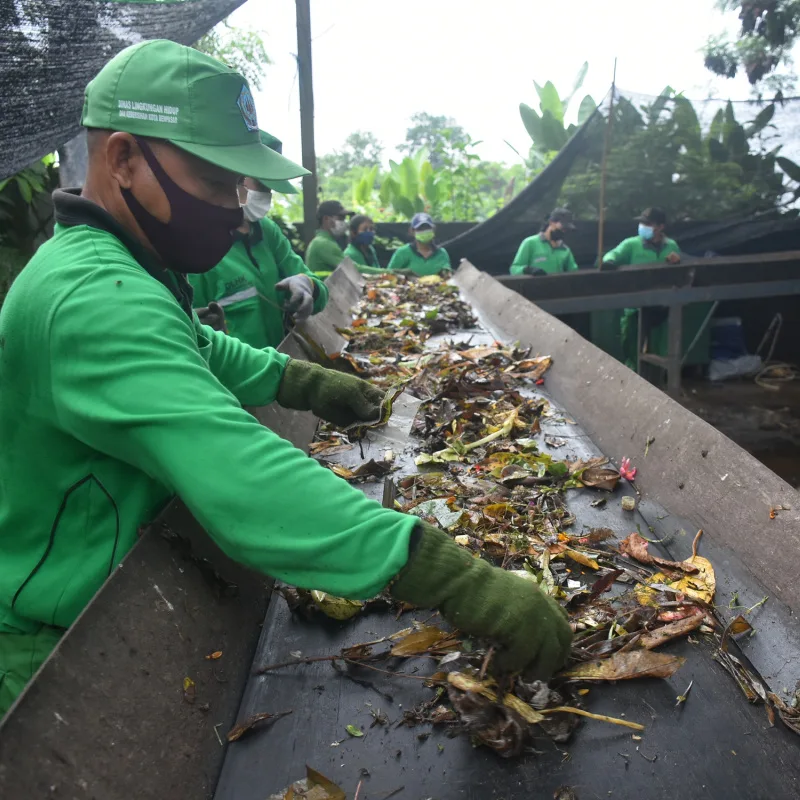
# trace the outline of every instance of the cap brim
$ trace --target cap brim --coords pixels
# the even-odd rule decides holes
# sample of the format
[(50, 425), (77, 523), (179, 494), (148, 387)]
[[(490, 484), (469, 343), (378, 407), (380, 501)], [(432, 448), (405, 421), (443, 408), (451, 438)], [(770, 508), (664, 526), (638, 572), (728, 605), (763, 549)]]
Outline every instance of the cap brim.
[(260, 181), (263, 185), (272, 191), (282, 194), (298, 194), (299, 192), (295, 186), (287, 180), (283, 180), (279, 181), (275, 180), (269, 180), (265, 181)]
[(260, 143), (251, 143), (242, 145), (222, 146), (207, 145), (175, 140), (168, 140), (175, 146), (210, 163), (240, 175), (254, 178), (262, 182), (286, 180), (311, 174), (309, 171)]

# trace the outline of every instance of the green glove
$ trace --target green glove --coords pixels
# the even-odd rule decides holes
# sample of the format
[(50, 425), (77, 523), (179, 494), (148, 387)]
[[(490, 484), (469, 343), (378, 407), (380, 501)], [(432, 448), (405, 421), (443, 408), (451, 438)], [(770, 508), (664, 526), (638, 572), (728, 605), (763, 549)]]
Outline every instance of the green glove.
[(565, 612), (556, 601), (541, 591), (533, 582), (507, 572), (471, 555), (467, 550), (455, 544), (447, 534), (425, 523), (420, 523), (413, 535), (419, 537), (407, 564), (391, 587), (390, 592), (395, 599), (421, 607), (437, 608), (450, 623), (466, 633), (497, 642), (503, 649), (496, 654), (492, 662), (503, 671), (520, 671), (527, 668), (533, 677), (546, 680), (564, 665), (569, 654), (573, 635)]
[(277, 396), (278, 403), (285, 408), (304, 411), (311, 411), (317, 416), (340, 427), (376, 422), (380, 421), (384, 392), (366, 381), (333, 369), (327, 369), (309, 362), (292, 359), (286, 365)]

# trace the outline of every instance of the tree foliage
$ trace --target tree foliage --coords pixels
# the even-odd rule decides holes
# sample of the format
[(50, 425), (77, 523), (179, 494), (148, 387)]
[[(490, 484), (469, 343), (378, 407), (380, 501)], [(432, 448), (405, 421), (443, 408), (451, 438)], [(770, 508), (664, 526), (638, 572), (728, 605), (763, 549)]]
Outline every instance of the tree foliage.
[(245, 77), (252, 88), (258, 90), (262, 88), (262, 80), (266, 66), (271, 63), (267, 52), (262, 33), (257, 30), (233, 26), (226, 19), (200, 38), (193, 46), (197, 49), (233, 67)]
[(426, 148), (431, 156), (431, 162), (434, 168), (441, 168), (440, 153), (444, 150), (449, 142), (465, 143), (469, 137), (463, 128), (451, 117), (432, 115), (426, 112), (417, 112), (411, 116), (412, 125), (407, 129), (404, 143), (400, 144), (397, 149), (401, 152), (410, 155)]
[(741, 24), (739, 35), (733, 39), (726, 35), (711, 36), (705, 46), (705, 66), (717, 75), (733, 78), (742, 70), (746, 74), (751, 85), (764, 84), (764, 88), (781, 91), (792, 88), (796, 77), (786, 70), (791, 67), (791, 51), (800, 34), (800, 0), (718, 0), (718, 8), (725, 13), (737, 13)]
[[(718, 111), (707, 130), (703, 129), (691, 102), (667, 87), (653, 103), (637, 108), (625, 98), (620, 98), (614, 112), (613, 145), (608, 158), (606, 193), (606, 212), (609, 219), (631, 219), (645, 207), (653, 205), (664, 207), (673, 220), (723, 219), (740, 216), (779, 212), (799, 195), (800, 167), (780, 155), (781, 146), (773, 147), (772, 118), (775, 112), (774, 104), (767, 105), (750, 121), (743, 123), (737, 119), (731, 102)], [(565, 181), (559, 202), (568, 205), (580, 218), (597, 219), (604, 125), (598, 125), (588, 138), (587, 148)]]
[(332, 176), (342, 177), (354, 169), (371, 168), (381, 165), (383, 156), (384, 148), (374, 133), (360, 130), (352, 133), (347, 137), (341, 149), (322, 156), (318, 160), (318, 171), (321, 179)]

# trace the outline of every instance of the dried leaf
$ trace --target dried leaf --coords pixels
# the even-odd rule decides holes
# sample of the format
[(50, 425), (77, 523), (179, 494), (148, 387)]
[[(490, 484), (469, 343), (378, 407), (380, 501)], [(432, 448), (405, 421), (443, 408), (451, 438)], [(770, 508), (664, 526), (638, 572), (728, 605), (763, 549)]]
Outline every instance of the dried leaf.
[(456, 524), (460, 519), (463, 513), (462, 509), (451, 510), (449, 503), (449, 498), (438, 498), (423, 502), (411, 509), (409, 513), (422, 517), (426, 516), (430, 516), (434, 517), (442, 528), (447, 529)]
[(617, 485), (620, 479), (620, 475), (618, 471), (611, 468), (597, 467), (589, 467), (580, 474), (579, 479), (585, 486), (603, 490), (613, 492)]
[(702, 609), (694, 608), (689, 616), (670, 623), (652, 631), (643, 634), (639, 640), (639, 645), (645, 649), (651, 650), (671, 640), (688, 634), (699, 627), (704, 622), (706, 615)]
[[(497, 692), (491, 687), (495, 684), (491, 681), (483, 681), (460, 672), (452, 672), (447, 675), (448, 683), (461, 691), (478, 694), (494, 702), (497, 702)], [(527, 722), (534, 724), (544, 720), (544, 716), (522, 700), (511, 693), (507, 693), (503, 700), (503, 705), (518, 714)]]
[(624, 573), (622, 570), (612, 570), (604, 576), (596, 580), (592, 586), (589, 597), (587, 601), (589, 603), (593, 602), (596, 598), (610, 589), (617, 578)]
[(222, 657), (224, 651), (216, 651), (209, 654), (205, 656), (205, 660), (217, 660)]
[(609, 658), (598, 661), (581, 663), (559, 674), (560, 678), (600, 681), (611, 681), (644, 678), (668, 678), (684, 664), (686, 658), (658, 653), (647, 650), (633, 650), (631, 651), (614, 653)]
[(252, 731), (255, 726), (264, 721), (275, 721), (292, 713), (292, 710), (276, 713), (269, 713), (265, 712), (256, 714), (249, 717), (243, 722), (233, 727), (227, 734), (227, 740), (232, 743), (239, 740), (246, 734)]
[(190, 704), (194, 703), (196, 699), (196, 683), (188, 676), (183, 679), (183, 695), (184, 701)]
[(361, 611), (363, 607), (362, 602), (334, 596), (314, 589), (311, 593), (316, 606), (327, 616), (340, 621), (350, 619)]
[(687, 573), (694, 574), (699, 572), (699, 567), (688, 562), (675, 562), (652, 555), (648, 549), (648, 541), (639, 534), (635, 532), (630, 534), (627, 538), (621, 541), (619, 547), (620, 552), (644, 564), (656, 564), (663, 567), (677, 569)]
[(459, 643), (452, 633), (443, 631), (435, 626), (422, 626), (420, 629), (413, 631), (402, 638), (397, 645), (392, 646), (391, 655), (396, 656), (407, 656), (446, 652), (458, 649)]

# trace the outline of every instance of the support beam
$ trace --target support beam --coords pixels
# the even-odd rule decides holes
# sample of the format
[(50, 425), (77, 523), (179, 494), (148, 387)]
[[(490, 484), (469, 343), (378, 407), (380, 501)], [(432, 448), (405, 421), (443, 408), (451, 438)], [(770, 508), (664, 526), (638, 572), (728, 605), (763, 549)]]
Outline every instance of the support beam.
[(303, 166), (312, 173), (302, 178), (303, 192), (304, 223), (303, 234), (306, 244), (312, 239), (316, 228), (316, 216), (318, 185), (316, 171), (316, 162), (314, 128), (314, 103), (313, 94), (311, 26), (309, 0), (296, 0), (296, 18), (298, 49), (297, 57), (301, 123), (302, 156)]

